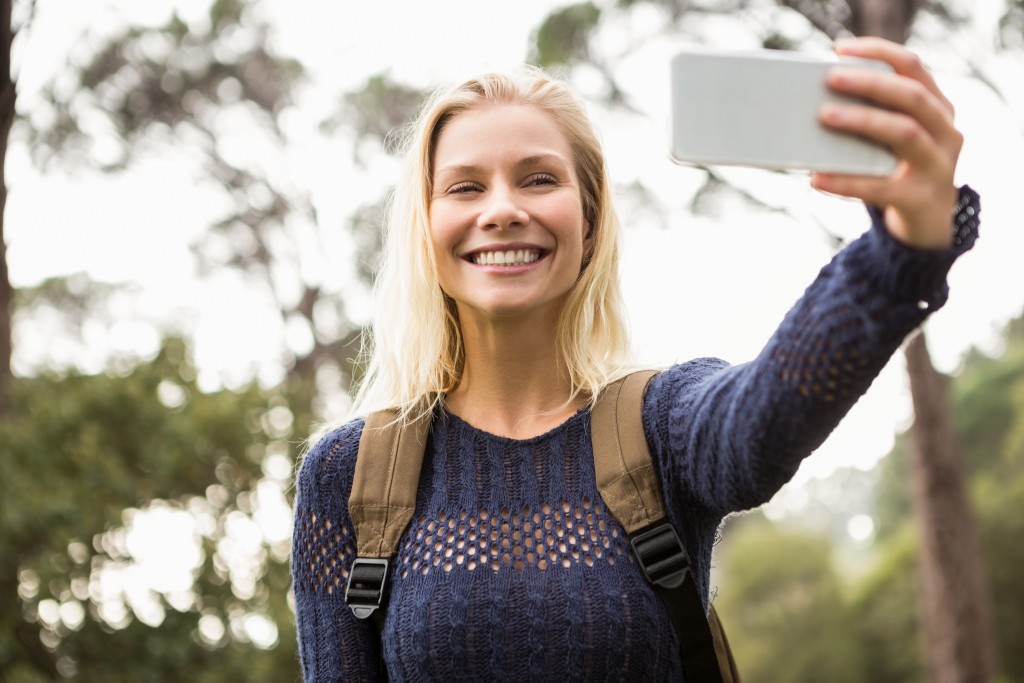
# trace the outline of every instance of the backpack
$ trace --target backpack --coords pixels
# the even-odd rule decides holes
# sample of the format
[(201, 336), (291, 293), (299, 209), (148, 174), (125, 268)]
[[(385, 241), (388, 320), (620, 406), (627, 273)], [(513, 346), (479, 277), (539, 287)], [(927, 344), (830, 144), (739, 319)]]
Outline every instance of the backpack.
[[(680, 645), (681, 659), (688, 682), (695, 683), (740, 683), (731, 650), (713, 605), (706, 616), (690, 568), (690, 561), (679, 537), (665, 515), (658, 479), (643, 431), (641, 412), (644, 392), (655, 371), (638, 371), (604, 388), (594, 405), (591, 422), (597, 485), (605, 505), (628, 534), (637, 559), (647, 579), (666, 602)], [(357, 618), (371, 618), (382, 631), (389, 561), (397, 552), (399, 542), (414, 513), (422, 459), (430, 425), (429, 414), (405, 425), (397, 421), (397, 411), (380, 411), (367, 416), (360, 442), (348, 508), (356, 534), (357, 556), (350, 570), (345, 599)]]

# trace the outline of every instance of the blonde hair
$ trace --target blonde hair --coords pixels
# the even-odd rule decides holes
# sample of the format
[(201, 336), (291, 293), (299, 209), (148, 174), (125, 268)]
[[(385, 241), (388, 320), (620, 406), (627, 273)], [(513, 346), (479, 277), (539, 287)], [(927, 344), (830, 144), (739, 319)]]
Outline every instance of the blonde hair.
[(491, 105), (529, 105), (553, 117), (572, 149), (581, 190), (584, 219), (593, 231), (593, 247), (565, 303), (558, 322), (558, 350), (568, 371), (571, 390), (570, 402), (583, 395), (592, 401), (601, 388), (626, 373), (629, 345), (619, 281), (620, 226), (613, 206), (602, 149), (582, 104), (564, 84), (533, 68), (516, 75), (488, 74), (438, 92), (426, 102), (408, 136), (405, 171), (392, 197), (385, 226), (383, 258), (374, 291), (376, 305), (372, 333), (363, 338), (363, 358), (369, 361), (351, 412), (356, 416), (387, 408), (398, 409), (401, 420), (413, 419), (435, 409), (444, 395), (458, 386), (464, 366), (465, 351), (455, 302), (441, 291), (429, 227), (429, 207), (432, 191), (434, 150), (441, 132), (459, 113)]

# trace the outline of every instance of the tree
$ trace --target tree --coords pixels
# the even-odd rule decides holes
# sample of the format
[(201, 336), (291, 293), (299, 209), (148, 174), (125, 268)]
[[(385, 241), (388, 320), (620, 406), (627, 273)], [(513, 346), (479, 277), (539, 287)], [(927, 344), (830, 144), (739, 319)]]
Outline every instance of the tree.
[[(304, 76), (298, 63), (274, 53), (255, 1), (215, 0), (206, 19), (187, 24), (177, 16), (161, 27), (124, 27), (112, 35), (90, 35), (81, 54), (49, 88), (41, 104), (48, 116), (14, 121), (22, 141), (29, 140), (34, 161), (43, 169), (125, 172), (145, 156), (189, 149), (204, 182), (219, 189), (226, 207), (194, 249), (203, 273), (224, 269), (243, 273), (275, 299), (285, 324), (307, 329), (312, 340), (308, 347), (291, 349), (284, 384), (267, 390), (252, 383), (235, 391), (201, 392), (185, 343), (171, 336), (154, 360), (112, 358), (107, 373), (92, 376), (69, 370), (11, 379), (17, 407), (9, 424), (0, 422), (5, 500), (0, 522), (0, 596), (21, 610), (5, 610), (0, 618), (0, 678), (18, 683), (64, 677), (87, 681), (152, 680), (290, 680), (296, 671), (287, 541), (277, 538), (249, 544), (239, 560), (239, 538), (252, 540), (263, 494), (291, 497), (287, 485), (322, 396), (349, 386), (359, 328), (346, 318), (338, 284), (316, 279), (323, 268), (310, 268), (308, 256), (324, 230), (308, 190), (291, 182), (278, 163), (291, 141), (281, 123)], [(125, 544), (145, 518), (158, 516), (193, 517), (199, 557), (190, 589), (148, 589), (143, 596), (95, 589), (114, 573), (131, 571), (138, 558)], [(71, 339), (86, 320), (105, 320), (112, 288), (74, 274), (19, 291), (11, 309), (25, 325), (41, 317), (58, 318)], [(384, 138), (407, 117), (421, 94), (379, 76), (340, 100), (338, 116), (324, 123), (325, 131), (353, 135), (356, 161), (362, 139)], [(352, 215), (359, 274), (368, 283), (379, 244), (380, 199)], [(238, 124), (250, 127), (248, 142), (271, 157), (241, 155), (228, 144)]]
[[(951, 415), (948, 380), (935, 369), (927, 350), (924, 332), (912, 336), (903, 349), (914, 409), (913, 437), (911, 449), (911, 481), (915, 512), (920, 536), (921, 606), (927, 649), (930, 678), (936, 682), (992, 681), (999, 667), (989, 593), (976, 521), (969, 501), (963, 451)], [(863, 33), (905, 43), (917, 12), (924, 4), (919, 2), (889, 3), (878, 0), (848, 0), (854, 15), (863, 17)]]
[[(997, 598), (993, 611), (996, 641), (999, 645), (1003, 672), (1009, 681), (1024, 678), (1024, 659), (1016, 646), (1024, 636), (1024, 594), (1015, 569), (1022, 561), (1019, 539), (1022, 532), (1019, 516), (1007, 513), (1024, 505), (1024, 450), (1020, 427), (1024, 410), (1024, 324), (1018, 319), (1011, 321), (1004, 334), (1005, 347), (998, 357), (990, 357), (974, 349), (965, 356), (960, 373), (950, 381), (954, 422), (960, 442), (965, 445), (965, 461), (971, 499), (977, 511), (981, 543), (988, 570), (987, 580)], [(876, 514), (881, 532), (878, 539), (888, 557), (908, 555), (898, 563), (887, 561), (888, 569), (878, 568), (874, 573), (880, 583), (904, 584), (897, 590), (880, 589), (881, 598), (870, 597), (876, 588), (870, 580), (859, 592), (866, 607), (859, 611), (858, 623), (871, 624), (882, 635), (878, 640), (880, 649), (893, 640), (879, 618), (870, 616), (884, 607), (887, 621), (903, 623), (913, 616), (908, 609), (893, 610), (894, 596), (920, 595), (918, 583), (906, 583), (919, 564), (912, 556), (918, 553), (911, 523), (912, 503), (906, 485), (909, 467), (910, 435), (900, 435), (893, 450), (880, 464), (881, 476)]]
[(997, 672), (996, 640), (991, 615), (991, 602), (976, 523), (969, 499), (963, 452), (952, 421), (947, 379), (936, 370), (930, 361), (922, 334), (912, 339), (905, 349), (915, 415), (910, 452), (912, 498), (921, 541), (919, 548), (920, 555), (922, 625), (927, 635), (927, 651), (931, 679), (940, 682), (991, 681)]
[(965, 357), (962, 370), (952, 383), (954, 421), (965, 448), (965, 461), (971, 481), (972, 500), (976, 501), (981, 530), (981, 540), (988, 563), (988, 575), (995, 597), (994, 616), (1004, 671), (1009, 680), (1024, 680), (1024, 656), (1017, 644), (1024, 639), (1024, 589), (1020, 584), (1016, 569), (1024, 559), (1019, 539), (1024, 530), (1020, 516), (1011, 513), (1024, 505), (1024, 360), (1024, 318), (1016, 318), (1008, 324), (1004, 333), (1004, 348), (997, 357), (989, 357), (975, 350)]
[(6, 170), (5, 160), (10, 132), (15, 118), (16, 90), (11, 68), (11, 48), (15, 32), (12, 22), (13, 0), (1, 0), (0, 5), (0, 420), (8, 412), (10, 404), (10, 387), (13, 375), (11, 370), (12, 340), (13, 292), (9, 277), (4, 232), (4, 216), (7, 199)]
[[(0, 477), (6, 485), (0, 524), (0, 585), (6, 604), (21, 604), (21, 609), (5, 609), (0, 617), (0, 679), (14, 682), (65, 677), (83, 681), (289, 680), (295, 676), (296, 656), (288, 596), (290, 579), (287, 562), (290, 530), (263, 526), (272, 505), (285, 506), (297, 442), (291, 436), (310, 433), (309, 396), (251, 385), (240, 391), (201, 392), (196, 382), (196, 370), (182, 341), (169, 338), (156, 358), (148, 362), (124, 362), (119, 373), (84, 375), (75, 372), (15, 380), (16, 419), (0, 422)], [(153, 566), (142, 564), (148, 551), (172, 563), (181, 554), (191, 559), (176, 584), (160, 577)], [(157, 533), (170, 533), (170, 521), (192, 531), (166, 537), (176, 553), (159, 552)]]
[[(239, 534), (247, 530), (251, 541), (263, 498), (277, 496), (284, 506), (293, 464), (304, 442), (287, 438), (310, 433), (318, 362), (335, 350), (344, 383), (344, 348), (359, 332), (342, 317), (336, 328), (318, 324), (312, 350), (291, 364), (290, 382), (269, 391), (252, 384), (238, 391), (201, 392), (185, 343), (170, 338), (153, 361), (113, 358), (106, 373), (90, 376), (71, 370), (15, 379), (10, 372), (10, 327), (16, 311), (24, 322), (42, 310), (57, 314), (69, 327), (103, 315), (106, 289), (77, 277), (57, 278), (31, 290), (12, 291), (4, 258), (0, 260), (0, 405), (9, 413), (0, 423), (0, 473), (5, 489), (0, 525), (0, 599), (21, 609), (5, 609), (0, 616), (0, 679), (20, 683), (66, 677), (81, 680), (288, 680), (295, 675), (287, 538), (264, 539), (239, 550)], [(162, 28), (126, 28), (116, 36), (91, 36), (92, 55), (76, 63), (50, 88), (48, 126), (30, 126), (28, 119), (16, 119), (10, 74), (11, 2), (2, 4), (6, 29), (4, 81), (0, 82), (0, 120), (3, 145), (13, 124), (42, 168), (100, 167), (118, 173), (152, 150), (192, 146), (210, 178), (223, 189), (229, 207), (207, 236), (231, 247), (209, 266), (239, 268), (262, 280), (278, 299), (284, 317), (313, 325), (322, 296), (316, 282), (287, 282), (287, 264), (299, 250), (287, 250), (315, 225), (315, 211), (304, 196), (267, 170), (227, 154), (218, 137), (226, 109), (251, 122), (272, 142), (284, 139), (276, 121), (301, 73), (295, 64), (266, 48), (266, 27), (246, 15), (248, 3), (220, 0), (211, 4), (208, 24), (189, 27), (176, 18)], [(138, 558), (125, 544), (142, 519), (160, 514), (194, 518), (198, 558), (190, 588), (146, 588), (141, 595), (96, 588), (118, 572), (131, 572)], [(106, 154), (96, 154), (97, 129), (82, 125), (82, 119), (105, 120)]]
[(245, 277), (268, 296), (280, 311), (281, 323), (299, 342), (281, 352), (292, 381), (314, 381), (318, 367), (329, 363), (341, 378), (338, 392), (348, 385), (351, 358), (361, 329), (347, 318), (339, 284), (329, 281), (330, 266), (324, 262), (324, 230), (309, 189), (294, 182), (288, 172), (287, 153), (292, 141), (282, 119), (288, 115), (305, 77), (300, 62), (277, 53), (272, 45), (273, 29), (259, 13), (259, 0), (214, 0), (206, 17), (187, 22), (175, 14), (165, 26), (124, 26), (113, 34), (90, 36), (88, 52), (57, 77), (44, 94), (45, 122), (25, 126), (34, 161), (41, 169), (99, 169), (111, 173), (123, 173), (148, 156), (187, 152), (201, 183), (218, 190), (221, 207), (194, 248), (200, 274), (232, 272)]

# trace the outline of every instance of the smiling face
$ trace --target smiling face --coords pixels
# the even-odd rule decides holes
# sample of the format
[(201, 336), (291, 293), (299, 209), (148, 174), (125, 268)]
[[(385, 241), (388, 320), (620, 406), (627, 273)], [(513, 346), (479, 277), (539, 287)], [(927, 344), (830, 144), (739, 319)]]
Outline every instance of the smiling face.
[(449, 121), (440, 134), (433, 157), (432, 191), (429, 208), (429, 224), (441, 288), (455, 301), (462, 321), (469, 316), (497, 318), (538, 314), (555, 321), (566, 296), (578, 278), (589, 243), (572, 149), (552, 117), (534, 107), (518, 105), (494, 105), (462, 112)]

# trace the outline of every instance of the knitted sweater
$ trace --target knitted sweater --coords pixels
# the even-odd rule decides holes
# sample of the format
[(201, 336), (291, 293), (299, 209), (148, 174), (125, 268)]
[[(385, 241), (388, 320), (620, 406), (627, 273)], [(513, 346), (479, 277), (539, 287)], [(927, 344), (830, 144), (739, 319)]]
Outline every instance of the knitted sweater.
[[(520, 440), (491, 435), (442, 410), (435, 417), (425, 453), (414, 516), (392, 564), (391, 588), (383, 637), (383, 662), (390, 681), (682, 681), (677, 639), (666, 608), (642, 575), (624, 531), (603, 504), (595, 482), (589, 408), (541, 436)], [(954, 222), (955, 244), (951, 250), (929, 251), (906, 248), (887, 233), (878, 210), (872, 210), (873, 228), (840, 252), (814, 281), (755, 360), (733, 367), (718, 359), (698, 359), (666, 369), (650, 383), (643, 405), (644, 429), (661, 481), (667, 512), (690, 554), (695, 579), (706, 606), (713, 543), (724, 516), (768, 501), (825, 438), (872, 381), (907, 334), (947, 300), (946, 273), (957, 256), (972, 246), (977, 234), (978, 196), (964, 187)], [(362, 424), (360, 418), (328, 434), (307, 454), (298, 476), (292, 563), (301, 663), (305, 681), (382, 681), (380, 646), (371, 620), (355, 620), (343, 597), (356, 545), (347, 507)]]

